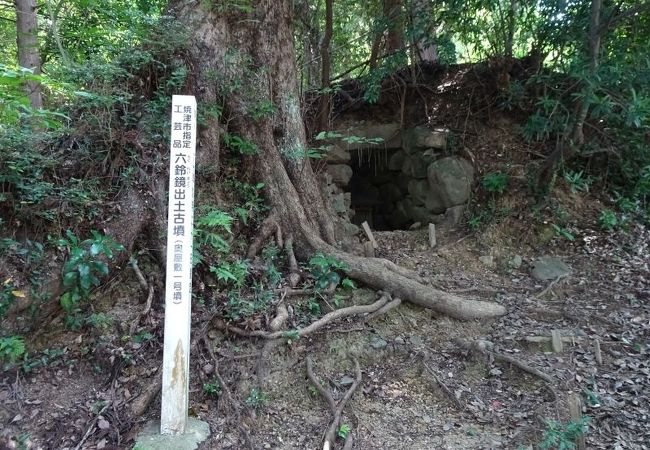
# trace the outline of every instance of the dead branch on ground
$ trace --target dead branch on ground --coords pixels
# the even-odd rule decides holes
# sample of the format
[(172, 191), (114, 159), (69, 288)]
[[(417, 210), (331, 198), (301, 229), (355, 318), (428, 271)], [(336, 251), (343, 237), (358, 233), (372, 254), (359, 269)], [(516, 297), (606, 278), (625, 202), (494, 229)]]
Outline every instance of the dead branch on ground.
[(219, 361), (214, 352), (209, 341), (205, 336), (201, 336), (200, 339), (214, 366), (214, 375), (220, 385), (222, 394), (221, 398), (227, 403), (234, 415), (235, 422), (241, 435), (251, 450), (256, 450), (256, 447), (252, 441), (250, 435), (243, 424), (240, 404), (235, 399), (230, 389), (221, 375), (219, 369)]
[(230, 325), (223, 321), (218, 322), (218, 326), (223, 329), (230, 331), (238, 335), (246, 337), (258, 337), (266, 339), (276, 339), (285, 337), (291, 333), (295, 335), (295, 338), (300, 338), (312, 333), (338, 319), (355, 315), (369, 314), (378, 311), (389, 302), (390, 298), (389, 294), (384, 294), (375, 302), (369, 305), (357, 305), (336, 310), (329, 313), (304, 328), (292, 331), (277, 331), (269, 332), (261, 330), (246, 331), (246, 330)]
[[(337, 430), (339, 429), (343, 410), (350, 399), (358, 387), (362, 379), (362, 374), (358, 360), (354, 358), (356, 378), (341, 400), (337, 403), (330, 392), (322, 385), (313, 371), (313, 362), (309, 356), (306, 360), (307, 374), (309, 379), (327, 403), (333, 416), (330, 426), (325, 434), (323, 450), (328, 450), (332, 449), (336, 439)], [(349, 434), (345, 437), (344, 450), (352, 447), (352, 436)]]
[(510, 364), (525, 372), (530, 374), (544, 381), (550, 385), (554, 382), (553, 378), (547, 374), (537, 369), (532, 367), (521, 361), (511, 356), (494, 351), (490, 349), (491, 344), (485, 341), (481, 340), (471, 342), (460, 339), (455, 339), (454, 343), (463, 349), (473, 353), (476, 353), (484, 355), (492, 359)]
[(132, 335), (136, 332), (141, 319), (149, 313), (151, 309), (154, 293), (154, 288), (153, 283), (149, 284), (146, 280), (141, 271), (136, 260), (133, 256), (130, 261), (132, 267), (135, 272), (141, 286), (144, 291), (148, 291), (148, 296), (145, 305), (145, 307), (142, 312), (140, 312), (132, 322), (129, 328), (129, 334)]

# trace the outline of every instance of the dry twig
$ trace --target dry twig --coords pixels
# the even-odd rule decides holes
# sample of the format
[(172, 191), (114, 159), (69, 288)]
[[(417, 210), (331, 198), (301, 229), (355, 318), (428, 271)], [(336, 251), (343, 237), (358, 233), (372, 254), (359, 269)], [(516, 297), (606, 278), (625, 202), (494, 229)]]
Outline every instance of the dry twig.
[[(341, 318), (356, 315), (373, 313), (379, 310), (389, 302), (389, 295), (383, 295), (375, 302), (369, 305), (357, 305), (332, 311), (304, 328), (295, 330), (293, 332), (296, 338), (300, 338), (312, 333), (334, 321)], [(270, 332), (259, 330), (247, 331), (221, 321), (220, 326), (238, 335), (248, 337), (260, 337), (266, 339), (276, 339), (284, 337), (291, 332), (285, 331), (278, 331)]]
[[(340, 425), (342, 412), (348, 402), (358, 387), (362, 379), (362, 373), (359, 365), (358, 360), (354, 359), (356, 378), (341, 400), (337, 403), (330, 392), (322, 385), (313, 371), (313, 362), (309, 356), (306, 360), (307, 371), (307, 375), (309, 379), (327, 403), (333, 416), (330, 426), (325, 434), (323, 450), (328, 450), (332, 448), (336, 439), (336, 435)], [(351, 433), (345, 439), (344, 450), (352, 447), (351, 440)]]

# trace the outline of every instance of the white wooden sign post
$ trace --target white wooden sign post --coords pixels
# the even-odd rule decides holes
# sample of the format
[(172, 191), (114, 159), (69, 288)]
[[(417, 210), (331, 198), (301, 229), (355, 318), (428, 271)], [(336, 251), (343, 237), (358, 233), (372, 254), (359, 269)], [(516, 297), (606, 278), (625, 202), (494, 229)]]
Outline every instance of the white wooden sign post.
[(161, 421), (161, 434), (168, 435), (184, 434), (187, 425), (191, 312), (191, 284), (193, 232), (196, 133), (196, 101), (194, 96), (186, 96), (174, 95), (172, 101), (171, 127), (169, 201), (168, 210), (167, 257), (166, 278), (164, 340)]

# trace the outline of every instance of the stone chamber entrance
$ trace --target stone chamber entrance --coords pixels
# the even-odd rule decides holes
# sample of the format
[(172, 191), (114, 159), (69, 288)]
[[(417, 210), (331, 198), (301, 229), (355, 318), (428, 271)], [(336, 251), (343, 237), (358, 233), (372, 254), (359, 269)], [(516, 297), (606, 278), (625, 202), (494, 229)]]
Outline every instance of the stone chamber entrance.
[(433, 130), (423, 127), (400, 129), (398, 124), (358, 124), (338, 133), (344, 136), (354, 136), (353, 142), (339, 142), (332, 144), (327, 156), (327, 188), (334, 210), (358, 226), (366, 220), (373, 230), (382, 231), (408, 229), (415, 224), (425, 225), (429, 223), (455, 225), (460, 221), (470, 196), (474, 173), (473, 165), (466, 159), (448, 154), (446, 130)]

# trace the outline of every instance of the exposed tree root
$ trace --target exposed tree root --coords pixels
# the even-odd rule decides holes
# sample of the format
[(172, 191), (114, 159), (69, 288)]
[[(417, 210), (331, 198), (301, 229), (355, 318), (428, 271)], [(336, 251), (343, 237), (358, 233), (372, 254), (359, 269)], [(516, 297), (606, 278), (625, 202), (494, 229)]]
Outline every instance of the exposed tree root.
[(423, 366), (435, 381), (439, 387), (446, 395), (451, 402), (458, 410), (463, 411), (467, 408), (463, 405), (460, 401), (454, 394), (446, 385), (434, 370), (427, 363), (427, 356), (425, 353), (423, 356)]
[(544, 296), (546, 294), (557, 284), (563, 279), (567, 277), (568, 275), (569, 274), (564, 274), (559, 276), (550, 282), (549, 285), (536, 295), (535, 298), (540, 298)]
[(276, 331), (280, 331), (284, 326), (289, 317), (288, 310), (286, 306), (282, 302), (277, 305), (276, 310), (276, 316), (270, 321), (269, 326), (270, 330), (274, 332)]
[(136, 332), (141, 319), (144, 317), (146, 317), (151, 309), (154, 293), (154, 288), (153, 284), (148, 284), (140, 269), (135, 258), (131, 258), (131, 264), (138, 278), (140, 284), (143, 290), (148, 291), (147, 301), (146, 299), (145, 307), (142, 312), (137, 315), (137, 316), (132, 322), (129, 329), (129, 334), (132, 335)]
[[(325, 435), (323, 450), (332, 450), (336, 439), (337, 431), (340, 425), (342, 412), (348, 402), (360, 384), (362, 379), (362, 373), (358, 361), (354, 359), (356, 378), (341, 400), (337, 403), (330, 392), (324, 388), (313, 371), (313, 363), (310, 357), (307, 357), (306, 364), (308, 378), (327, 403), (333, 416), (331, 423)], [(349, 433), (345, 439), (344, 449), (352, 448), (352, 437)]]
[(95, 425), (100, 417), (108, 408), (113, 403), (107, 402), (105, 406), (98, 412), (90, 423), (84, 435), (77, 445), (75, 446), (74, 450), (80, 450), (83, 445), (93, 432)]
[(391, 301), (383, 306), (378, 310), (374, 312), (369, 314), (364, 318), (363, 322), (368, 322), (372, 320), (378, 316), (382, 315), (395, 308), (399, 306), (402, 302), (400, 298), (396, 298)]
[(299, 283), (301, 279), (300, 271), (295, 255), (293, 248), (293, 236), (289, 235), (285, 242), (284, 248), (287, 255), (287, 259), (289, 270), (288, 280), (290, 288), (295, 288)]
[(142, 416), (147, 410), (154, 399), (161, 390), (162, 386), (162, 377), (158, 374), (157, 374), (154, 381), (146, 386), (139, 396), (135, 399), (131, 405), (131, 415), (137, 418)]
[(307, 242), (313, 249), (322, 251), (337, 258), (348, 266), (347, 275), (364, 283), (376, 289), (391, 293), (394, 296), (458, 319), (467, 320), (499, 316), (506, 313), (505, 307), (496, 303), (470, 300), (425, 285), (424, 280), (416, 274), (385, 259), (361, 257), (342, 251), (337, 248), (326, 243), (311, 230), (307, 226), (302, 226), (302, 233)]
[(258, 254), (264, 243), (273, 233), (276, 233), (279, 228), (279, 223), (277, 215), (273, 210), (262, 223), (257, 235), (253, 239), (247, 251), (247, 259), (251, 260)]
[(240, 434), (251, 450), (257, 450), (247, 430), (243, 425), (240, 405), (235, 399), (230, 389), (221, 375), (219, 369), (219, 362), (213, 351), (209, 341), (205, 336), (201, 336), (200, 339), (214, 366), (214, 375), (220, 385), (222, 394), (221, 397), (227, 404), (234, 415)]
[[(329, 313), (302, 329), (295, 330), (295, 338), (303, 337), (316, 331), (334, 321), (341, 318), (355, 315), (368, 314), (377, 311), (387, 304), (390, 299), (388, 295), (382, 295), (379, 300), (369, 305), (357, 305), (336, 310)], [(258, 337), (266, 339), (278, 339), (287, 336), (289, 332), (285, 331), (278, 331), (270, 332), (259, 330), (247, 331), (237, 327), (229, 325), (225, 322), (220, 322), (218, 326), (241, 336), (250, 337)]]
[(525, 372), (530, 374), (544, 381), (550, 385), (554, 383), (553, 378), (547, 374), (526, 364), (519, 360), (508, 355), (496, 352), (490, 349), (491, 344), (481, 340), (469, 342), (461, 339), (455, 339), (454, 343), (463, 349), (473, 353), (476, 353), (484, 355), (492, 359), (510, 364)]

